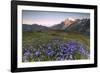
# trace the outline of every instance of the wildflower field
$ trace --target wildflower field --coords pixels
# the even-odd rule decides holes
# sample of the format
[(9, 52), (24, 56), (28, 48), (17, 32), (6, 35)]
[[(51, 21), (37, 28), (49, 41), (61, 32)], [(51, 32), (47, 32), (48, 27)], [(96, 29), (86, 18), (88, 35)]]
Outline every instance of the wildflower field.
[(78, 60), (89, 59), (90, 55), (90, 42), (89, 38), (79, 33), (72, 32), (66, 31), (60, 31), (62, 30), (57, 31), (51, 30), (47, 30), (49, 31), (41, 31), (27, 32), (23, 32), (22, 35), (22, 61), (25, 62), (32, 62), (47, 61), (57, 61), (72, 60)]

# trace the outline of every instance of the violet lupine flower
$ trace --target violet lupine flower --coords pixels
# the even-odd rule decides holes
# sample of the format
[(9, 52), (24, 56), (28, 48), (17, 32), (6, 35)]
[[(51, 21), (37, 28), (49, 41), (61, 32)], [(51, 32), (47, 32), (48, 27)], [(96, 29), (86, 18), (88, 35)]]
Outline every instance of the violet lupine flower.
[(49, 49), (45, 50), (46, 55), (47, 54), (50, 55), (54, 54), (54, 51), (50, 49)]
[(29, 52), (25, 52), (22, 57), (24, 61), (24, 62), (28, 62), (28, 58), (30, 57), (30, 52), (28, 51)]
[(23, 56), (29, 57), (30, 56), (30, 52), (28, 51), (29, 52), (25, 52)]
[(37, 51), (33, 54), (36, 56), (40, 55), (41, 53), (38, 51)]
[(79, 50), (82, 54), (84, 54), (85, 57), (86, 55), (89, 59), (89, 53), (88, 52), (84, 50), (83, 45), (81, 43)]

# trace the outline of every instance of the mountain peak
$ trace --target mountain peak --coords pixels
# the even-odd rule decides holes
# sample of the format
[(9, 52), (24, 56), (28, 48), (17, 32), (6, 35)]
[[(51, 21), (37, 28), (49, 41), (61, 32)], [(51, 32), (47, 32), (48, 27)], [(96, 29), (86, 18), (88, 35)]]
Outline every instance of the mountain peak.
[(65, 26), (66, 25), (69, 25), (75, 22), (75, 19), (70, 18), (66, 18), (64, 21)]

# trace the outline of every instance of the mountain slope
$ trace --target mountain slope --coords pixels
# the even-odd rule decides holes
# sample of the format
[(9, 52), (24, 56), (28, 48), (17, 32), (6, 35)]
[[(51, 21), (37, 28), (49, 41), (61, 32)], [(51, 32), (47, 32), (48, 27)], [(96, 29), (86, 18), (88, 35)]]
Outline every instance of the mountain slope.
[(90, 19), (81, 19), (83, 20), (79, 20), (74, 23), (66, 28), (66, 30), (78, 32), (82, 33), (88, 36), (90, 36)]
[(49, 29), (45, 26), (44, 26), (36, 24), (29, 25), (27, 24), (22, 24), (22, 28), (23, 32), (28, 31), (28, 32), (37, 31), (43, 31)]
[(51, 29), (60, 30), (62, 30), (64, 25), (64, 22), (59, 23), (61, 24), (57, 24), (51, 27)]

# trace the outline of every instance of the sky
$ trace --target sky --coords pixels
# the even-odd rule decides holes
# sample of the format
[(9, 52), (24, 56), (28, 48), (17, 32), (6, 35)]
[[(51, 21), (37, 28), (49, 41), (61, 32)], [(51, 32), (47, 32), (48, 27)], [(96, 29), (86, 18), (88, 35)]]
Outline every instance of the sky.
[(58, 24), (65, 20), (66, 18), (77, 19), (90, 18), (90, 14), (88, 13), (82, 13), (68, 12), (61, 12), (47, 11), (41, 11), (27, 10), (22, 10), (22, 24), (30, 24), (28, 25), (36, 24), (45, 26), (49, 27), (54, 25), (57, 24)]

